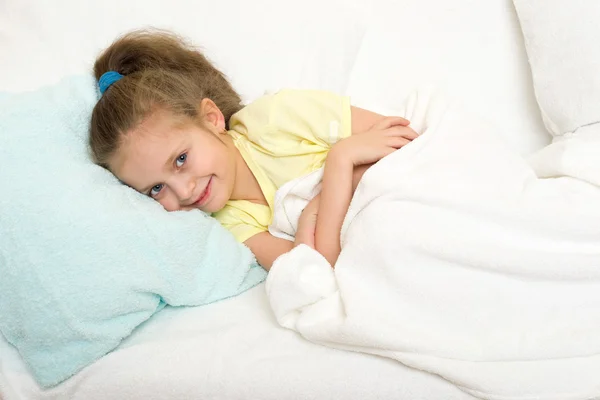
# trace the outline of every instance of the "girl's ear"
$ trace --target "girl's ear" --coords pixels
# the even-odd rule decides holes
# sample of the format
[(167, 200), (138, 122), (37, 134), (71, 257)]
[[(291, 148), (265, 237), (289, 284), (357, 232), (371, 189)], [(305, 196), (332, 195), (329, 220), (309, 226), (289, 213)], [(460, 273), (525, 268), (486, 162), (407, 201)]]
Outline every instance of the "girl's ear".
[(220, 133), (224, 131), (226, 126), (225, 121), (224, 115), (218, 107), (212, 100), (208, 98), (204, 98), (200, 103), (200, 114), (205, 122), (215, 127), (215, 132)]

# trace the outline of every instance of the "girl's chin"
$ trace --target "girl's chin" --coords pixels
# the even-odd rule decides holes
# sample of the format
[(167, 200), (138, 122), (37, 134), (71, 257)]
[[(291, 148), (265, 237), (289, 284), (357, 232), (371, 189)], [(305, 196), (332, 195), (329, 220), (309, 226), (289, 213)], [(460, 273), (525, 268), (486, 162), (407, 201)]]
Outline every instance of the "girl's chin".
[(217, 201), (220, 199), (212, 198), (209, 202), (202, 207), (200, 207), (200, 210), (207, 213), (211, 213), (211, 214), (219, 211), (226, 205), (224, 204), (220, 204), (221, 202)]

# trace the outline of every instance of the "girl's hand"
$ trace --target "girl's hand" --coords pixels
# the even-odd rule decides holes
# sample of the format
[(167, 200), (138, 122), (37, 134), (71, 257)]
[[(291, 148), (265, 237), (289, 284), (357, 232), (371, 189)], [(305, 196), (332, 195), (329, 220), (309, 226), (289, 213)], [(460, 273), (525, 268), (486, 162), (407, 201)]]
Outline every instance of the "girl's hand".
[(295, 238), (294, 247), (298, 246), (300, 244), (305, 244), (314, 249), (315, 247), (315, 234), (318, 212), (319, 209), (320, 193), (310, 201), (302, 212), (299, 220)]
[(374, 163), (407, 144), (419, 136), (412, 128), (405, 126), (406, 120), (400, 117), (387, 117), (375, 125), (367, 132), (350, 136), (334, 145), (331, 151), (350, 159), (354, 166)]

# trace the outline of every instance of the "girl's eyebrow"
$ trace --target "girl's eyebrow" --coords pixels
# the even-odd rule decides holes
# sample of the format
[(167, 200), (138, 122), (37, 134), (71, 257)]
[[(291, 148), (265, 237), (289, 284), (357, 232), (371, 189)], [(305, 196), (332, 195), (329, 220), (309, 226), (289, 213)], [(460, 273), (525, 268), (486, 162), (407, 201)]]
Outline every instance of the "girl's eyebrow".
[(166, 161), (164, 167), (165, 170), (168, 170), (173, 164), (176, 158), (178, 158), (188, 145), (187, 140), (186, 138), (181, 138), (171, 155)]
[(183, 150), (180, 150), (184, 147), (182, 142), (176, 148), (176, 149), (169, 158), (168, 157), (165, 163), (164, 168), (164, 169), (168, 169), (173, 163), (177, 157), (181, 154)]

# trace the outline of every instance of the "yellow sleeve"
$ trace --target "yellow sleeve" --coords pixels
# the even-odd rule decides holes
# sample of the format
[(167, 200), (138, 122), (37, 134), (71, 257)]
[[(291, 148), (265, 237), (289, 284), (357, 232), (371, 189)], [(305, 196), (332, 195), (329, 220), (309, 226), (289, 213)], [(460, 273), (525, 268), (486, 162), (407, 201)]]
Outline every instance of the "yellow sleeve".
[(286, 89), (271, 95), (264, 96), (249, 105), (233, 116), (230, 122), (230, 127), (245, 136), (252, 142), (266, 150), (274, 152), (281, 156), (289, 154), (294, 155), (301, 151), (298, 146), (317, 146), (323, 149), (328, 149), (337, 141), (351, 135), (351, 107), (349, 97), (341, 96), (331, 92), (318, 90), (302, 90)]
[(232, 233), (238, 242), (242, 243), (251, 237), (259, 233), (267, 231), (269, 227), (264, 224), (270, 220), (270, 212), (268, 207), (252, 203), (248, 201), (240, 201), (231, 201), (222, 209), (212, 215), (221, 223), (221, 225)]

